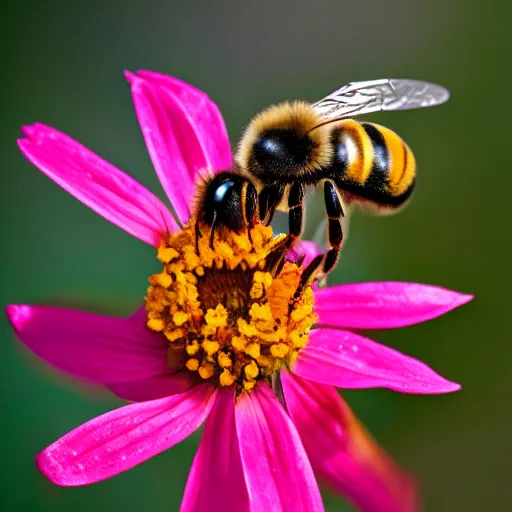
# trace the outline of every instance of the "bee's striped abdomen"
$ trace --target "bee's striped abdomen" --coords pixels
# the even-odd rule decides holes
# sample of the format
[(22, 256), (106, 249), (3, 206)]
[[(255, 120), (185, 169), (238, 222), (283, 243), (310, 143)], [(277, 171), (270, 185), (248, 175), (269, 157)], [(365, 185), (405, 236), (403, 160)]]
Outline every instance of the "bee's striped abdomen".
[(395, 207), (401, 205), (410, 195), (414, 186), (416, 171), (415, 159), (411, 151), (398, 135), (385, 127), (370, 123), (362, 123), (349, 119), (340, 122), (332, 140), (335, 145), (334, 159), (331, 165), (330, 173), (341, 188), (361, 198), (383, 206)]
[(410, 149), (396, 133), (389, 129), (382, 126), (370, 123), (361, 123), (366, 132), (371, 138), (374, 152), (374, 162), (372, 171), (370, 178), (380, 182), (384, 182), (384, 186), (392, 197), (398, 197), (405, 193), (414, 182), (416, 171), (415, 159)]

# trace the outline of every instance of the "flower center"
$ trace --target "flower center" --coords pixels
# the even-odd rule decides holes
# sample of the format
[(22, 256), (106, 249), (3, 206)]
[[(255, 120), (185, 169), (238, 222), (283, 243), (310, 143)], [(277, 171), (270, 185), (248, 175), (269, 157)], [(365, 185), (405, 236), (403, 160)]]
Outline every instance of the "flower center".
[(169, 364), (174, 367), (181, 361), (189, 371), (197, 372), (201, 378), (222, 387), (235, 385), (239, 391), (252, 389), (260, 379), (270, 380), (271, 376), (283, 366), (288, 366), (296, 359), (301, 348), (307, 344), (310, 330), (316, 319), (313, 309), (314, 296), (310, 285), (304, 286), (297, 295), (303, 269), (295, 263), (284, 261), (286, 250), (285, 235), (273, 236), (272, 228), (258, 224), (248, 233), (237, 234), (225, 229), (215, 233), (211, 247), (209, 228), (200, 225), (198, 234), (193, 218), (182, 231), (173, 235), (159, 247), (157, 257), (163, 264), (162, 272), (152, 275), (146, 298), (147, 325), (151, 330), (164, 333), (169, 345)]

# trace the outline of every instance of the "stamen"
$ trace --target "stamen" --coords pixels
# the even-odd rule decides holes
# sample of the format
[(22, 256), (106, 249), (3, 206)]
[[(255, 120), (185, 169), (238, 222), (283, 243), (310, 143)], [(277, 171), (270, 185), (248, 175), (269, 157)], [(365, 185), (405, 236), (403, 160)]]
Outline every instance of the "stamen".
[(182, 231), (173, 235), (158, 248), (157, 256), (163, 267), (161, 272), (150, 277), (146, 299), (147, 325), (150, 330), (163, 333), (163, 338), (169, 345), (170, 363), (180, 361), (188, 371), (196, 372), (201, 380), (207, 380), (220, 387), (236, 386), (238, 392), (252, 390), (260, 379), (272, 383), (272, 377), (283, 367), (287, 367), (297, 358), (299, 350), (307, 344), (310, 330), (316, 319), (313, 309), (313, 294), (310, 284), (296, 293), (303, 281), (301, 266), (285, 260), (288, 243), (285, 235), (274, 236), (271, 227), (258, 224), (248, 232), (236, 233), (225, 230), (214, 230), (210, 247), (210, 228), (193, 219)]

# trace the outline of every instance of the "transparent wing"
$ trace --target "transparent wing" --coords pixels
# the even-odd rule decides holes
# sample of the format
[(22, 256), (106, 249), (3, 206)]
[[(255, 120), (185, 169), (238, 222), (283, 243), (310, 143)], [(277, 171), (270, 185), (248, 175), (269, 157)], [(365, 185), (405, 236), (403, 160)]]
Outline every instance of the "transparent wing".
[(406, 79), (381, 79), (372, 81), (354, 82), (347, 84), (321, 100), (313, 104), (314, 108), (325, 121), (329, 120), (350, 117), (380, 111), (416, 109), (435, 106), (446, 102), (449, 98), (449, 91), (445, 88), (436, 84), (421, 81)]

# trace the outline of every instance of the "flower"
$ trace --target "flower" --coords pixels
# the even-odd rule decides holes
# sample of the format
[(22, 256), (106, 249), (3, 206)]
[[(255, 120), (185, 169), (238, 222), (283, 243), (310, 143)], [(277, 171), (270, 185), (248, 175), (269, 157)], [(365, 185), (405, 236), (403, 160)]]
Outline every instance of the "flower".
[[(270, 262), (283, 255), (282, 237), (274, 236), (271, 229), (257, 224), (250, 234), (215, 233), (213, 251), (206, 237), (195, 238), (191, 206), (199, 171), (231, 169), (232, 157), (224, 123), (218, 109), (203, 92), (179, 80), (148, 71), (127, 74), (137, 114), (153, 164), (174, 209), (175, 218), (160, 200), (130, 177), (63, 133), (39, 123), (23, 128), (24, 137), (18, 142), (23, 154), (47, 176), (99, 214), (156, 249), (163, 270), (151, 277), (144, 307), (128, 318), (115, 318), (67, 309), (11, 304), (5, 311), (22, 343), (51, 365), (78, 378), (101, 384), (132, 403), (98, 417), (67, 434), (37, 455), (37, 467), (54, 483), (65, 486), (87, 485), (125, 471), (181, 441), (205, 423), (204, 433), (188, 479), (182, 504), (182, 511), (219, 510), (323, 510), (315, 474), (367, 512), (416, 511), (415, 484), (372, 442), (335, 389), (382, 387), (405, 393), (448, 393), (460, 388), (420, 362), (354, 333), (348, 329), (379, 329), (405, 326), (431, 319), (469, 301), (471, 297), (436, 287), (405, 283), (363, 283), (315, 289), (306, 285), (299, 297), (291, 300), (301, 274), (301, 254), (309, 261), (318, 251), (309, 241), (294, 249), (277, 272)], [(269, 384), (280, 370), (285, 409)]]

